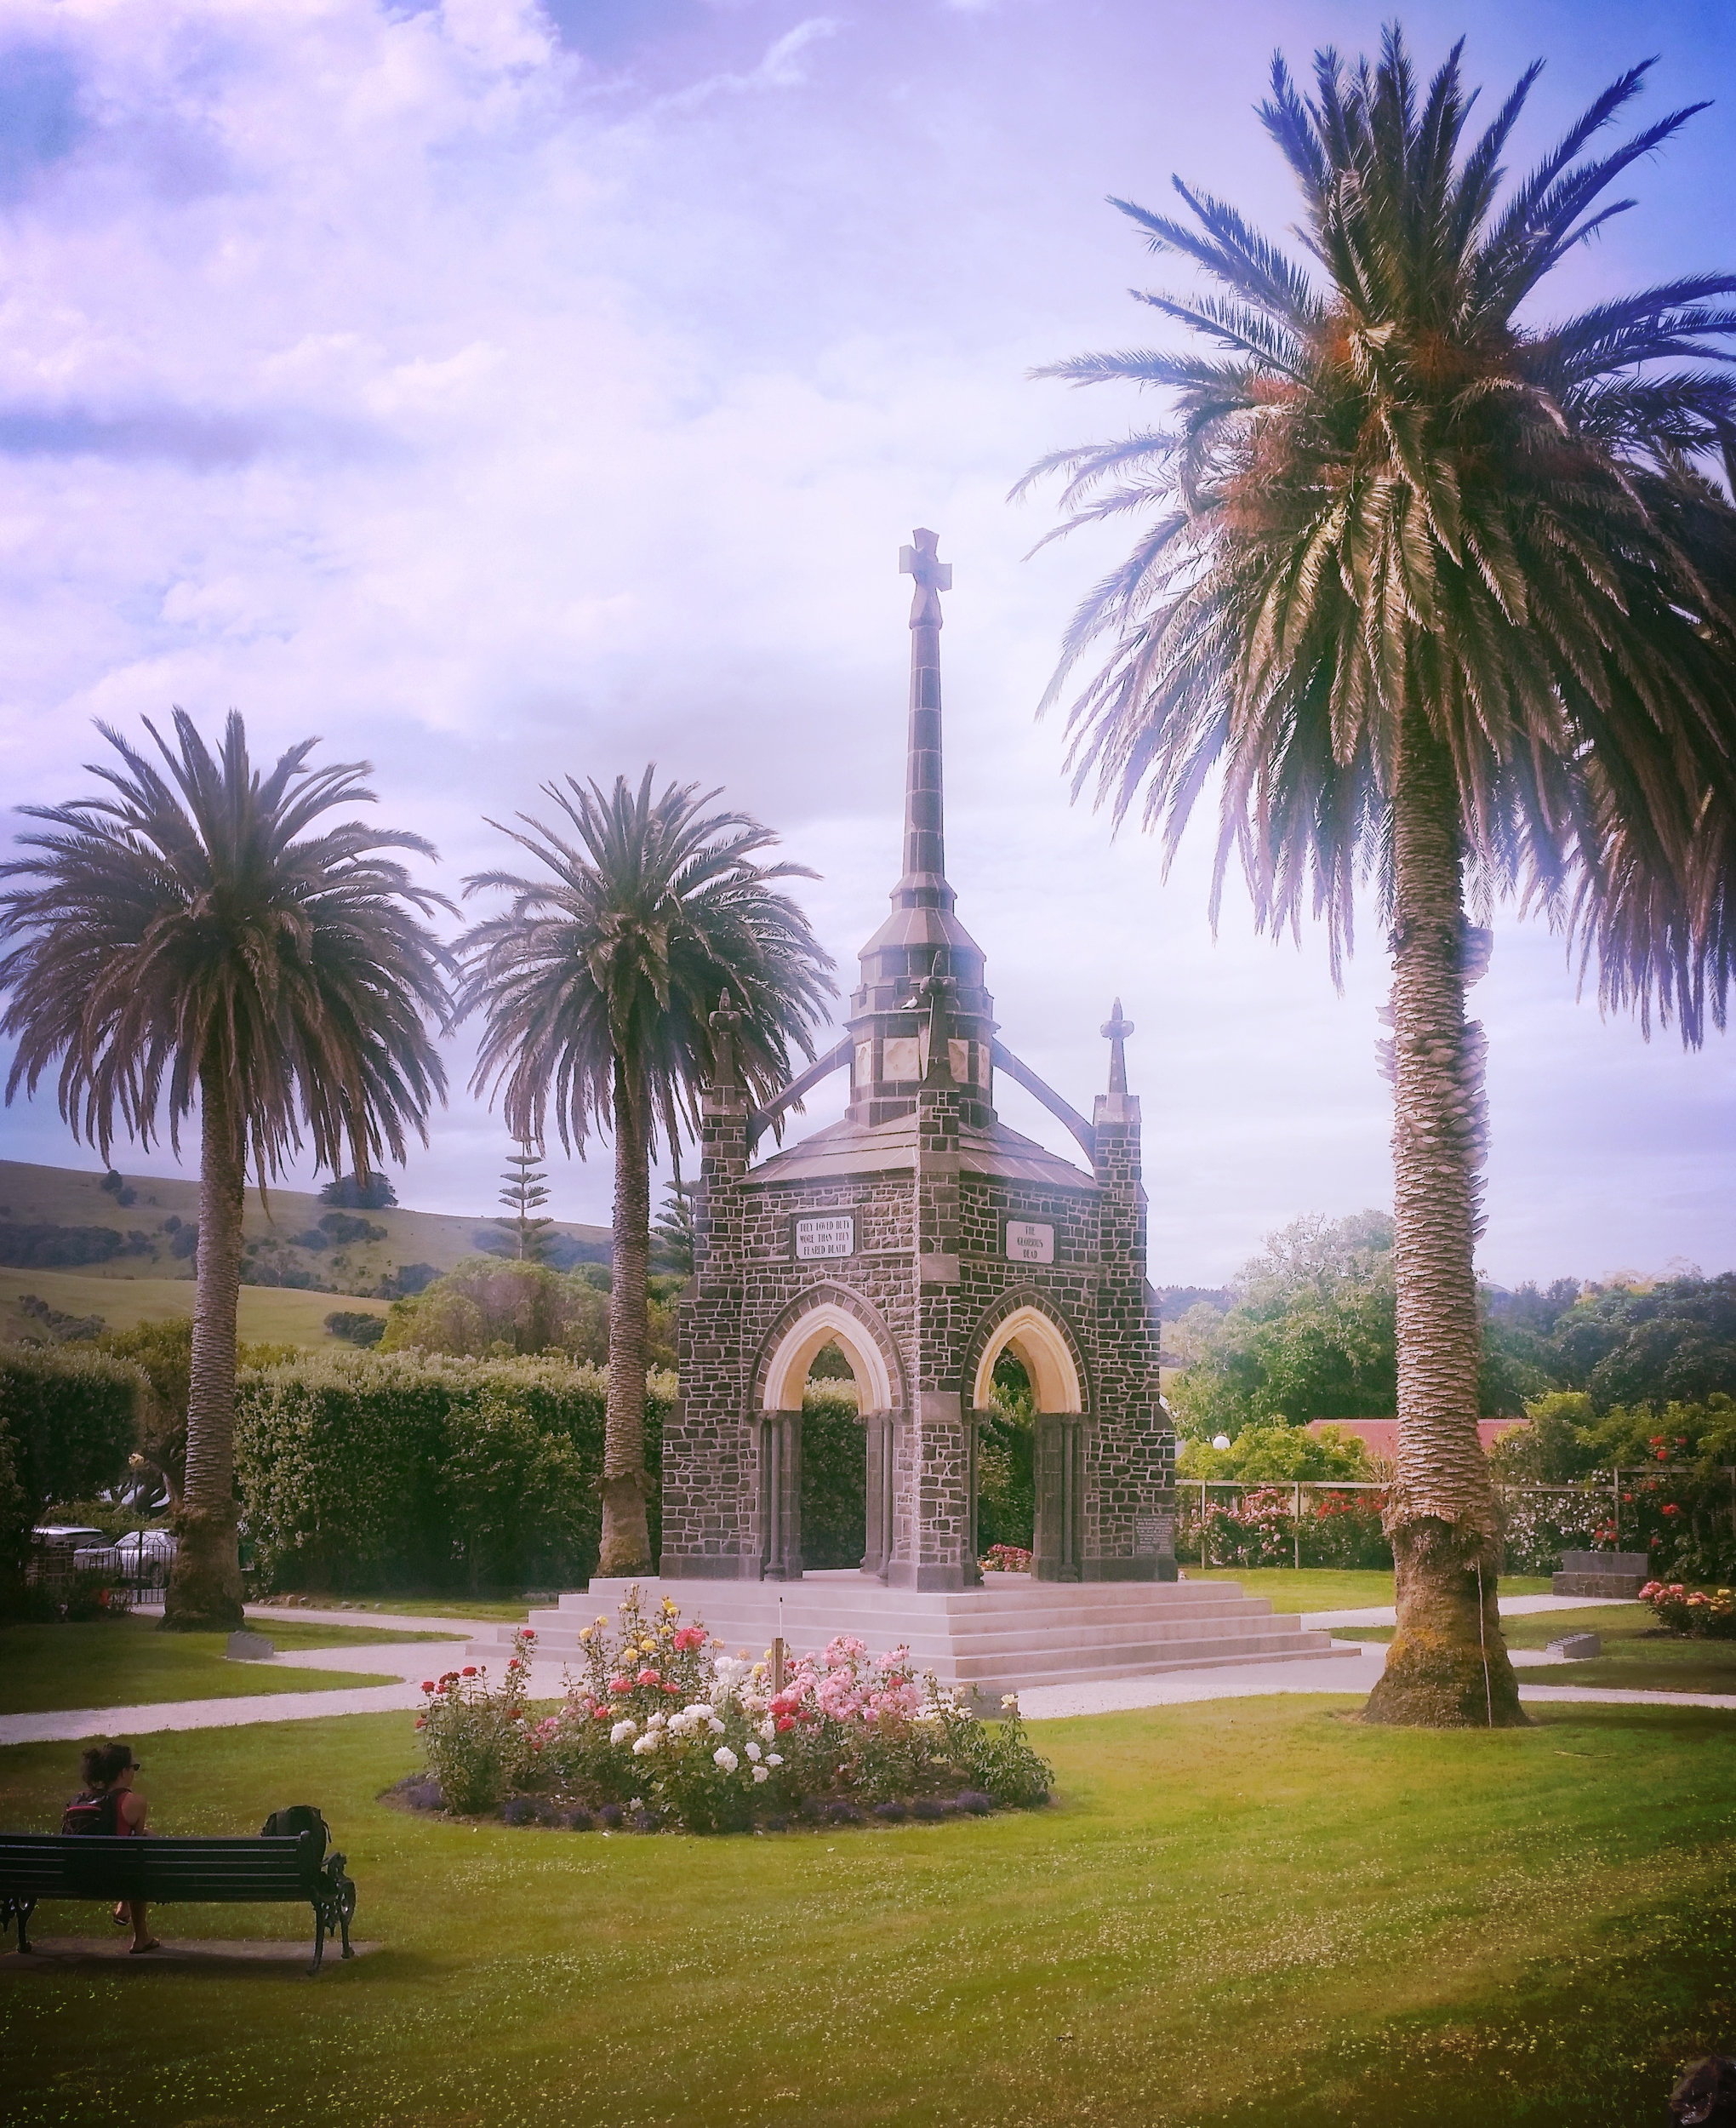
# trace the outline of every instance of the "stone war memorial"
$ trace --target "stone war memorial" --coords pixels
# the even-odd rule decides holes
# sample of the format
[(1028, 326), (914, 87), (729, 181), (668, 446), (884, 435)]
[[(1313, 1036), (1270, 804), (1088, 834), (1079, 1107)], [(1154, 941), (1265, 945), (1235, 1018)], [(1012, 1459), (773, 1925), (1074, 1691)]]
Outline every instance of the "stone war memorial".
[[(1328, 1643), (1228, 1584), (1179, 1584), (1174, 1544), (1174, 1439), (1159, 1393), (1157, 1299), (1148, 1282), (1139, 1101), (1128, 1091), (1121, 1004), (1105, 1025), (1109, 1081), (1088, 1121), (1001, 1041), (982, 951), (960, 920), (945, 862), (939, 642), (950, 571), (930, 531), (918, 529), (901, 560), (914, 585), (902, 870), (887, 918), (865, 947), (842, 1038), (762, 1110), (751, 1108), (736, 1074), (728, 998), (716, 1014), (717, 1074), (704, 1095), (693, 1276), (679, 1309), (680, 1402), (663, 1432), (660, 1572), (643, 1593), (670, 1597), (726, 1638), (762, 1648), (782, 1631), (809, 1646), (848, 1631), (881, 1648), (903, 1643), (944, 1681), (987, 1690), (1193, 1663), (1322, 1653)], [(844, 1353), (859, 1391), (866, 1481), (866, 1546), (859, 1570), (804, 1572), (802, 1524), (802, 1400), (813, 1360), (830, 1344)], [(1031, 1574), (981, 1573), (976, 1540), (977, 1452), (996, 1362), (1010, 1348), (1035, 1394), (1035, 1527)], [(1064, 1124), (1080, 1148), (1077, 1162), (1059, 1157), (1004, 1124), (994, 1107), (999, 1078), (1024, 1088)], [(798, 1142), (757, 1158), (774, 1121), (837, 1074), (848, 1079), (842, 1117)], [(534, 1619), (545, 1656), (625, 1593), (627, 1582), (601, 1581)]]

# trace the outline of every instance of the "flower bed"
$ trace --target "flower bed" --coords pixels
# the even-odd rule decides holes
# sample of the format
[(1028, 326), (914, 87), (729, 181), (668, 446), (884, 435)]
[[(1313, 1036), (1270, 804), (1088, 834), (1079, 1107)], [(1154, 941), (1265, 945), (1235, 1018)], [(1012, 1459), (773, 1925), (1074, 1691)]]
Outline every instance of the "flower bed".
[(1650, 1605), (1659, 1623), (1672, 1636), (1695, 1639), (1736, 1639), (1736, 1596), (1729, 1587), (1710, 1592), (1687, 1589), (1681, 1584), (1651, 1581), (1640, 1589), (1640, 1599)]
[(700, 1623), (683, 1624), (672, 1601), (648, 1619), (631, 1591), (614, 1627), (604, 1616), (582, 1633), (583, 1668), (553, 1711), (538, 1717), (527, 1705), (528, 1668), (535, 1635), (522, 1628), (500, 1685), (474, 1665), (425, 1681), (421, 1730), (429, 1770), (399, 1785), (405, 1802), (466, 1813), (496, 1811), (509, 1822), (705, 1832), (784, 1828), (793, 1822), (889, 1822), (1044, 1804), (1053, 1774), (1026, 1739), (1014, 1696), (1006, 1697), (999, 1723), (987, 1725), (928, 1677), (918, 1679), (903, 1648), (873, 1658), (860, 1640), (839, 1637), (822, 1653), (797, 1656), (774, 1691), (768, 1662), (728, 1655)]
[(992, 1544), (979, 1563), (983, 1571), (1030, 1573), (1034, 1555), (1029, 1549), (1003, 1543)]

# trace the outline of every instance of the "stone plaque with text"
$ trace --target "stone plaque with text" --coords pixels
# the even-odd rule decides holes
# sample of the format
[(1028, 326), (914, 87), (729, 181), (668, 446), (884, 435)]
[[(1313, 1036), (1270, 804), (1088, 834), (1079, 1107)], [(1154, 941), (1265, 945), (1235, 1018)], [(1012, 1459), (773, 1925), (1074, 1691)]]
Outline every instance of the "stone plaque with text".
[(797, 1261), (814, 1261), (848, 1258), (855, 1251), (855, 1214), (847, 1213), (801, 1216), (793, 1220), (793, 1252)]
[(1134, 1548), (1136, 1556), (1162, 1556), (1174, 1553), (1174, 1517), (1168, 1515), (1139, 1515), (1134, 1517)]
[(1008, 1218), (1005, 1231), (1005, 1253), (1008, 1261), (1042, 1264), (1053, 1264), (1054, 1261), (1054, 1227), (1050, 1224)]

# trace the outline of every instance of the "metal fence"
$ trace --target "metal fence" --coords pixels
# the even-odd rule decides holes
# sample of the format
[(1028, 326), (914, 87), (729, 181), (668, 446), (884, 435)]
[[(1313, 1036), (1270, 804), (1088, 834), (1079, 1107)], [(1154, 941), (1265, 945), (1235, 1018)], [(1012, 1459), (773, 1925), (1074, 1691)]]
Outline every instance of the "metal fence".
[(133, 1603), (164, 1590), (173, 1561), (174, 1541), (168, 1538), (160, 1544), (98, 1546), (33, 1545), (25, 1567), (26, 1582), (63, 1601), (82, 1576), (102, 1575), (111, 1587), (125, 1593)]
[[(1177, 1476), (1174, 1482), (1178, 1494), (1198, 1488), (1200, 1503), (1196, 1531), (1188, 1533), (1199, 1542), (1201, 1568), (1211, 1567), (1211, 1494), (1231, 1494), (1237, 1501), (1252, 1494), (1290, 1494), (1293, 1565), (1301, 1568), (1305, 1496), (1385, 1493), (1391, 1480), (1198, 1479)], [(1579, 1510), (1570, 1517), (1552, 1513), (1546, 1519), (1556, 1524), (1570, 1519), (1587, 1525), (1569, 1534), (1589, 1536), (1595, 1524), (1607, 1518), (1613, 1533), (1610, 1550), (1620, 1550), (1623, 1471), (1616, 1467), (1607, 1483), (1601, 1478), (1573, 1484), (1550, 1484), (1497, 1483), (1496, 1488), (1510, 1524), (1518, 1519), (1514, 1510), (1531, 1502), (1539, 1511), (1554, 1504)], [(1625, 1473), (1630, 1483), (1639, 1473), (1630, 1470)]]

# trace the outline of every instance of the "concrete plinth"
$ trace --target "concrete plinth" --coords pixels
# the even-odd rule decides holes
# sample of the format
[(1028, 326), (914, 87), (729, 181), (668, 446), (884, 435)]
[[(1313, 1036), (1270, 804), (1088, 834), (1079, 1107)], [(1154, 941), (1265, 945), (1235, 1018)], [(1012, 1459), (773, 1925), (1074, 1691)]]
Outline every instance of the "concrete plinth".
[[(687, 1620), (702, 1622), (734, 1652), (761, 1656), (779, 1633), (794, 1652), (818, 1650), (839, 1634), (861, 1638), (873, 1655), (905, 1645), (920, 1671), (987, 1698), (1011, 1690), (1221, 1665), (1330, 1656), (1334, 1651), (1328, 1635), (1305, 1631), (1299, 1616), (1273, 1614), (1268, 1603), (1225, 1582), (1057, 1584), (1020, 1575), (990, 1575), (980, 1588), (939, 1592), (886, 1587), (873, 1576), (848, 1570), (810, 1573), (796, 1582), (601, 1581), (530, 1616), (540, 1662), (578, 1662), (580, 1630), (606, 1613), (612, 1622), (630, 1587), (637, 1586), (648, 1613), (669, 1597)], [(510, 1650), (512, 1628), (501, 1625), (471, 1643), (466, 1659), (498, 1665)]]

